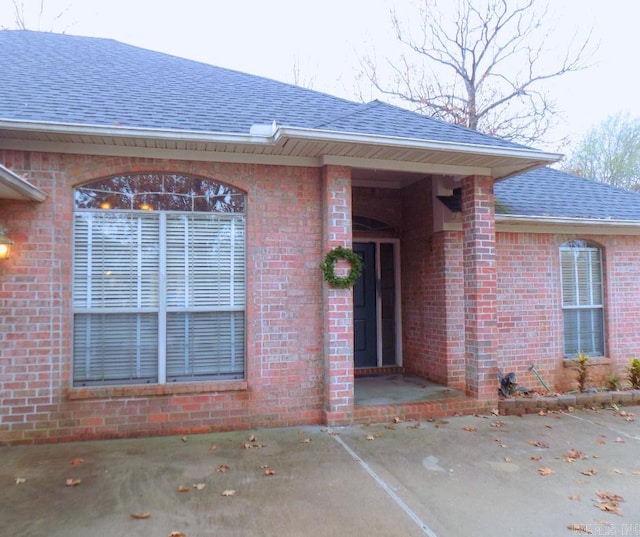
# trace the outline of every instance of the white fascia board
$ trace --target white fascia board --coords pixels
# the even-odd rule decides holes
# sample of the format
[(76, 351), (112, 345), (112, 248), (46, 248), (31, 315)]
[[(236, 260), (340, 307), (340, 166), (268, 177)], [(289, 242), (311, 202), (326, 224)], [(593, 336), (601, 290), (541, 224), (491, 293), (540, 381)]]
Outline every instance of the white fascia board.
[(555, 162), (561, 158), (561, 154), (543, 152), (527, 148), (510, 148), (399, 137), (345, 132), (272, 125), (270, 134), (246, 134), (180, 130), (176, 129), (157, 129), (130, 127), (56, 123), (0, 119), (0, 129), (18, 130), (58, 134), (144, 138), (218, 143), (256, 145), (273, 145), (284, 142), (289, 138), (305, 139), (338, 143), (350, 143), (435, 151), (468, 153), (482, 155), (525, 159), (545, 163)]
[(608, 219), (562, 217), (536, 216), (509, 215), (496, 215), (496, 230), (503, 231), (548, 233), (557, 232), (568, 232), (600, 234), (629, 234), (633, 235), (640, 234), (640, 220)]
[(104, 136), (151, 139), (159, 139), (177, 141), (212, 142), (232, 144), (273, 144), (273, 136), (269, 136), (250, 134), (224, 133), (201, 131), (194, 131), (175, 129), (158, 129), (130, 127), (75, 124), (55, 123), (28, 121), (20, 121), (0, 119), (0, 129), (25, 131), (56, 134), (95, 136), (106, 137)]
[(0, 187), (3, 187), (7, 189), (11, 192), (10, 199), (18, 199), (41, 202), (47, 198), (47, 194), (35, 186), (31, 184), (22, 177), (0, 164)]
[(281, 138), (296, 138), (314, 140), (386, 146), (410, 149), (419, 149), (443, 152), (456, 152), (490, 156), (498, 156), (524, 159), (552, 163), (562, 158), (563, 154), (544, 152), (527, 148), (510, 148), (462, 143), (378, 135), (371, 135), (355, 133), (280, 126), (274, 134), (274, 138), (277, 142)]

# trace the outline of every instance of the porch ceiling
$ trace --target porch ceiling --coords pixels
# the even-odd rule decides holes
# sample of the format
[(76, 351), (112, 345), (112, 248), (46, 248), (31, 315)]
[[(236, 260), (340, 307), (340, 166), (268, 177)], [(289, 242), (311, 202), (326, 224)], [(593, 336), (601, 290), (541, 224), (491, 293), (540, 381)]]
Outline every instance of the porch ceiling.
[(0, 148), (5, 149), (177, 159), (258, 163), (316, 167), (331, 164), (348, 166), (356, 170), (355, 181), (372, 182), (398, 188), (426, 175), (464, 176), (473, 174), (490, 175), (498, 179), (545, 165), (558, 159), (560, 155), (524, 148), (505, 148), (428, 140), (328, 131), (271, 125), (248, 134), (144, 129), (115, 126), (98, 126), (34, 123), (19, 121), (0, 120)]

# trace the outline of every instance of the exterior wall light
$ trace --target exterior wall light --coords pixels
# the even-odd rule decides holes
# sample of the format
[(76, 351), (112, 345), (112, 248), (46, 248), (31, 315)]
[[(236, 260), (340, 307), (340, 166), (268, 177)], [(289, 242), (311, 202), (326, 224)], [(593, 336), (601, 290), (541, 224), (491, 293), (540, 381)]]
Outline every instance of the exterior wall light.
[(5, 235), (5, 229), (2, 227), (0, 227), (0, 260), (3, 260), (9, 258), (11, 251), (11, 247), (14, 242)]

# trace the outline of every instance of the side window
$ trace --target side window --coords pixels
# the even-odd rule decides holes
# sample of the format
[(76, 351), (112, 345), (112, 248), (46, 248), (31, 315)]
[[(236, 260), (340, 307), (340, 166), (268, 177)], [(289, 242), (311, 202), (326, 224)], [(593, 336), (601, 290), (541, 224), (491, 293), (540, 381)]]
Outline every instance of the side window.
[(587, 241), (579, 240), (574, 240), (561, 245), (560, 252), (562, 287), (562, 299), (564, 334), (564, 358), (573, 359), (580, 352), (592, 357), (604, 355), (604, 309), (602, 260), (601, 249), (596, 245)]
[(245, 365), (245, 194), (235, 189), (200, 177), (171, 174), (132, 174), (97, 180), (75, 190), (73, 284), (73, 385), (182, 382), (206, 379), (243, 378)]

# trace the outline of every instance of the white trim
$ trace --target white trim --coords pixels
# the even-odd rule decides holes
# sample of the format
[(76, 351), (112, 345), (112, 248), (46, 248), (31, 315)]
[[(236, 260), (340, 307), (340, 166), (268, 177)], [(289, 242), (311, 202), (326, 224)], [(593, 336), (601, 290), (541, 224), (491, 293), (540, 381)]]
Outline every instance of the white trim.
[[(630, 220), (575, 218), (547, 217), (543, 216), (507, 215), (496, 215), (495, 220), (497, 233), (511, 232), (516, 233), (558, 233), (608, 235), (640, 235), (640, 220)], [(462, 225), (460, 221), (449, 221), (443, 223), (443, 231), (461, 231)]]
[(442, 152), (456, 152), (534, 160), (542, 162), (554, 162), (562, 158), (563, 154), (544, 152), (524, 147), (504, 147), (393, 136), (327, 130), (287, 126), (274, 124), (270, 130), (271, 134), (257, 135), (222, 132), (113, 126), (14, 120), (0, 118), (0, 129), (15, 130), (57, 134), (96, 136), (103, 137), (107, 136), (133, 138), (151, 138), (169, 140), (260, 145), (274, 145), (292, 138), (312, 140), (362, 144), (404, 148), (427, 149)]
[[(47, 199), (47, 194), (38, 188), (31, 184), (25, 179), (1, 164), (0, 165), (0, 199), (15, 199), (42, 202)], [(2, 191), (9, 191), (6, 194)]]
[(492, 175), (492, 169), (487, 167), (459, 165), (436, 164), (410, 161), (396, 161), (380, 159), (348, 157), (326, 155), (319, 159), (322, 165), (328, 165), (349, 166), (355, 168), (404, 172), (441, 175)]

